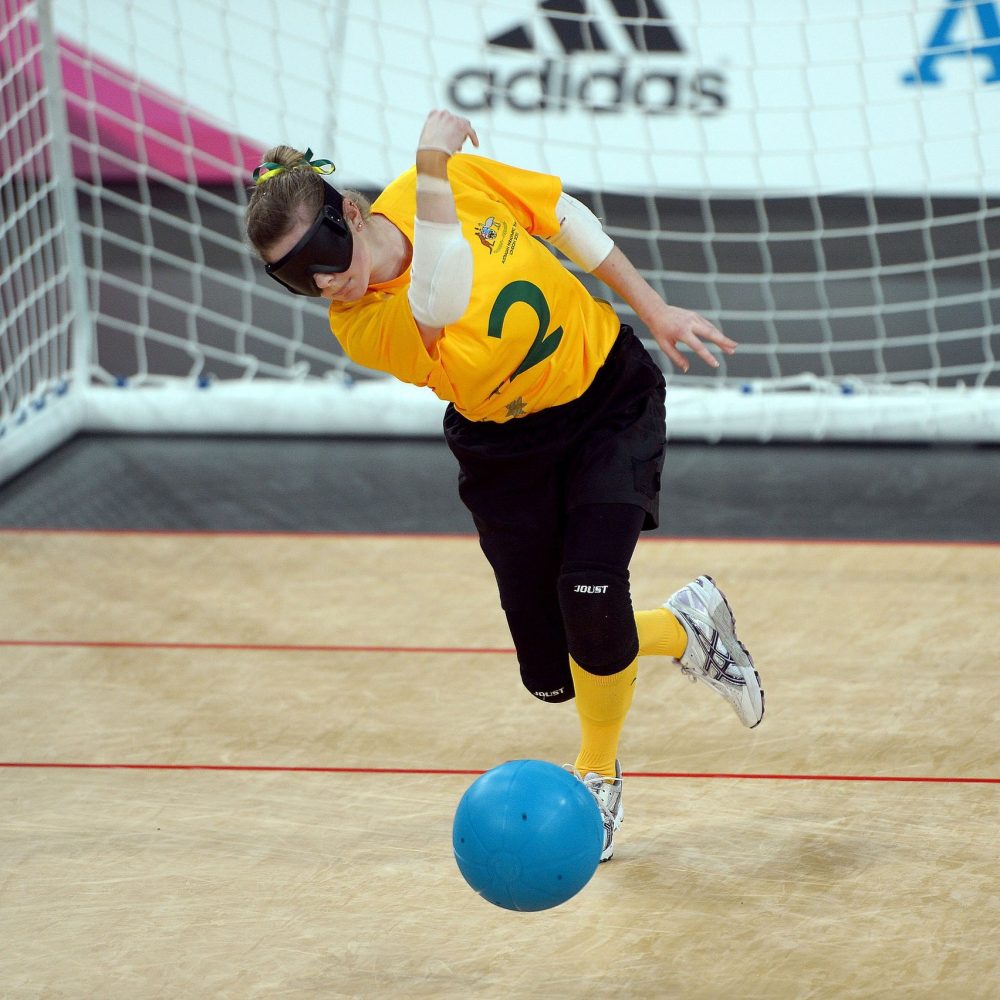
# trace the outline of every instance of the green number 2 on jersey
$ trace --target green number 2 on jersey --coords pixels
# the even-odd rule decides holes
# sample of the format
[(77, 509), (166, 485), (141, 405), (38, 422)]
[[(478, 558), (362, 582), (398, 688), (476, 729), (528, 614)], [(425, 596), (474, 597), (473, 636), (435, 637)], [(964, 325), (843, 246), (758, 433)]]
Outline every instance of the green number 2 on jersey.
[(488, 322), (488, 337), (501, 338), (506, 317), (511, 307), (518, 303), (526, 303), (535, 313), (538, 320), (538, 329), (534, 340), (525, 357), (508, 379), (494, 390), (494, 395), (505, 384), (549, 357), (558, 347), (564, 333), (561, 325), (554, 330), (548, 331), (551, 316), (549, 306), (540, 288), (531, 282), (524, 280), (517, 280), (505, 286), (495, 300)]

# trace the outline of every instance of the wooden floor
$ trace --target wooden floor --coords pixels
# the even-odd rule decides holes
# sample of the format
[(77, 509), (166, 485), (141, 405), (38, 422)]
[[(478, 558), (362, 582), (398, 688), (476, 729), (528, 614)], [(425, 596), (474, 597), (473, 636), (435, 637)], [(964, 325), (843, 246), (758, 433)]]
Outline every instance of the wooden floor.
[(613, 859), (574, 900), (550, 912), (518, 915), (494, 908), (465, 886), (451, 856), (453, 810), (473, 774), (515, 757), (571, 761), (578, 740), (573, 706), (543, 706), (522, 691), (491, 575), (472, 537), (151, 534), (0, 531), (0, 993), (4, 998), (315, 997), (993, 998), (1000, 995), (1000, 671), (995, 650), (1000, 601), (1000, 548), (990, 545), (642, 541), (632, 566), (636, 607), (652, 607), (697, 573), (711, 572), (726, 590), (765, 684), (768, 712), (759, 730), (743, 730), (728, 706), (665, 659), (645, 661), (624, 741), (626, 816)]

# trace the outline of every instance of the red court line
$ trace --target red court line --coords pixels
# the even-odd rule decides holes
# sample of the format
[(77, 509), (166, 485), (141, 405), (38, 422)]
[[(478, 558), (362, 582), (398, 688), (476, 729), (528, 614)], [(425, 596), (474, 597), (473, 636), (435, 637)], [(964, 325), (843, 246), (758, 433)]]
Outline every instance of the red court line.
[[(130, 770), (147, 771), (286, 773), (418, 776), (428, 775), (447, 776), (480, 775), (485, 772), (480, 769), (344, 767), (137, 763), (30, 762), (0, 762), (0, 769)], [(628, 778), (797, 781), (832, 782), (966, 784), (1000, 784), (1000, 777), (872, 775), (801, 774), (703, 772), (625, 772), (624, 776)]]
[(74, 640), (16, 640), (0, 639), (0, 647), (83, 648), (174, 650), (312, 652), (414, 653), (475, 655), (494, 654), (514, 655), (514, 648), (407, 646), (356, 645), (348, 644), (257, 644), (235, 643)]
[[(100, 536), (150, 536), (210, 538), (215, 537), (236, 537), (314, 540), (318, 539), (425, 540), (476, 540), (475, 530), (448, 532), (406, 532), (256, 530), (243, 529), (223, 530), (199, 529), (78, 528), (54, 526), (50, 527), (0, 527), (0, 536), (42, 534)], [(890, 547), (909, 546), (932, 547), (989, 548), (1000, 547), (1000, 541), (993, 539), (954, 539), (912, 538), (894, 539), (823, 536), (812, 537), (752, 536), (657, 536), (643, 537), (642, 544), (705, 543), (822, 546), (833, 545)]]

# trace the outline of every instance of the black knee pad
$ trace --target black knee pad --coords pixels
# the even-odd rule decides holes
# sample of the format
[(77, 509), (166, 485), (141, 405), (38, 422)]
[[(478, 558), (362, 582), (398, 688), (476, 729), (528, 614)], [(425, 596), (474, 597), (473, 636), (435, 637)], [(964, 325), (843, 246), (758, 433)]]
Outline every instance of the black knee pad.
[(569, 652), (575, 662), (588, 672), (599, 675), (613, 675), (628, 666), (638, 655), (639, 646), (627, 575), (619, 575), (604, 569), (575, 568), (560, 575), (558, 583), (559, 600)]
[(521, 677), (524, 687), (536, 698), (544, 702), (554, 704), (569, 701), (575, 697), (575, 688), (567, 659), (560, 664), (548, 664), (541, 670), (526, 664), (521, 663)]

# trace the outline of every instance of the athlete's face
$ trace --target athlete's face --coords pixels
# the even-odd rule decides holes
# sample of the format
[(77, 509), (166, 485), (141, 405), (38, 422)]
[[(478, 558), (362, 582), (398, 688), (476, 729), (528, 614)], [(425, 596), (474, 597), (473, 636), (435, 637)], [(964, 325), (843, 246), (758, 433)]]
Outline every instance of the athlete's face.
[[(345, 271), (333, 274), (319, 273), (312, 276), (314, 282), (323, 298), (329, 301), (349, 302), (359, 299), (365, 294), (371, 278), (372, 264), (371, 248), (368, 241), (368, 229), (362, 223), (360, 212), (352, 202), (344, 200), (344, 219), (351, 228), (353, 237), (353, 254), (350, 267)], [(286, 235), (269, 248), (263, 255), (266, 262), (277, 261), (294, 248), (313, 222), (299, 217)]]

